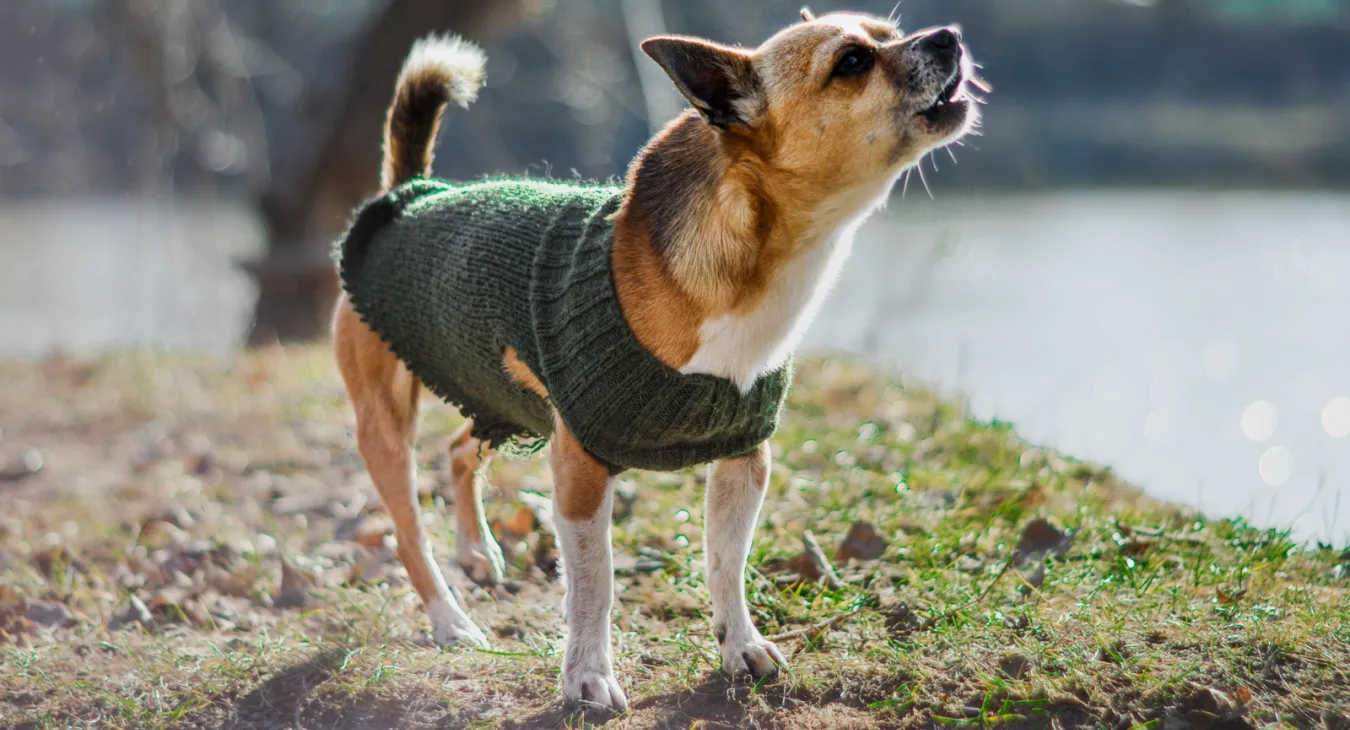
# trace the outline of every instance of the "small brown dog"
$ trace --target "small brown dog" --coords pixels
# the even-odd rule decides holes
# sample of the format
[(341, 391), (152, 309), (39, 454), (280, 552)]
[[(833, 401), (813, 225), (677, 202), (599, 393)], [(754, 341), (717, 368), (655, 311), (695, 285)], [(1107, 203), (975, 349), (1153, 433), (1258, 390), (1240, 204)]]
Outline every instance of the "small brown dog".
[[(708, 461), (706, 547), (714, 631), (726, 673), (764, 678), (786, 662), (753, 625), (744, 592), (744, 568), (769, 475), (771, 434), (790, 373), (790, 354), (837, 275), (858, 226), (885, 198), (898, 176), (928, 152), (965, 134), (977, 121), (976, 101), (965, 87), (979, 84), (956, 30), (945, 27), (906, 35), (886, 19), (840, 12), (816, 18), (803, 10), (803, 19), (751, 51), (687, 37), (653, 37), (642, 45), (693, 106), (656, 135), (636, 159), (622, 189), (587, 188), (537, 181), (496, 181), (466, 184), (427, 180), (437, 128), (446, 103), (468, 104), (483, 81), (482, 52), (458, 39), (430, 38), (415, 45), (399, 80), (386, 131), (383, 194), (359, 214), (343, 247), (344, 296), (334, 316), (335, 354), (357, 417), (359, 450), (395, 524), (399, 556), (429, 613), (436, 641), (486, 647), (487, 641), (449, 592), (421, 527), (413, 477), (419, 394), (425, 385), (460, 406), (471, 420), (450, 445), (460, 565), (480, 583), (501, 579), (504, 561), (484, 522), (477, 473), (494, 445), (520, 435), (549, 436), (558, 529), (565, 573), (568, 640), (562, 672), (563, 696), (622, 710), (627, 704), (613, 671), (608, 628), (613, 597), (610, 528), (614, 475), (624, 468), (674, 468)], [(600, 338), (621, 359), (593, 359), (573, 330)], [(445, 310), (454, 314), (429, 335), (407, 334)]]

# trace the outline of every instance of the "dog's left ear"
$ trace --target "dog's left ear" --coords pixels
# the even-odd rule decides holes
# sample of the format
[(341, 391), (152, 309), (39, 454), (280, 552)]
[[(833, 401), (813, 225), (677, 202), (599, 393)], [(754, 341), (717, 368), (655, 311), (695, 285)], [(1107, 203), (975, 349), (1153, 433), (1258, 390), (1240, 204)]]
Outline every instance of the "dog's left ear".
[(659, 36), (645, 40), (640, 47), (668, 73), (678, 89), (710, 124), (724, 129), (736, 125), (751, 127), (764, 111), (764, 96), (748, 52), (697, 38), (676, 36)]

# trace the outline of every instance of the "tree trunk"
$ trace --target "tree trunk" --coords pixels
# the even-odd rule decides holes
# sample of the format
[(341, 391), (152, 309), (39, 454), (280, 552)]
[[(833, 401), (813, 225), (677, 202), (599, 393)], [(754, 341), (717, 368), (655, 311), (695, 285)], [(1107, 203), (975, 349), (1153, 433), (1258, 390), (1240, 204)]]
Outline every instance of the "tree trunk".
[(349, 80), (342, 96), (326, 106), (312, 125), (314, 143), (280, 151), (290, 158), (273, 164), (274, 178), (259, 203), (268, 234), (268, 253), (263, 259), (244, 263), (244, 268), (255, 277), (259, 291), (249, 345), (310, 340), (325, 334), (338, 283), (330, 256), (331, 240), (340, 233), (352, 209), (377, 190), (383, 121), (397, 75), (411, 43), (428, 33), (447, 31), (480, 41), (526, 17), (532, 0), (392, 0), (354, 43)]

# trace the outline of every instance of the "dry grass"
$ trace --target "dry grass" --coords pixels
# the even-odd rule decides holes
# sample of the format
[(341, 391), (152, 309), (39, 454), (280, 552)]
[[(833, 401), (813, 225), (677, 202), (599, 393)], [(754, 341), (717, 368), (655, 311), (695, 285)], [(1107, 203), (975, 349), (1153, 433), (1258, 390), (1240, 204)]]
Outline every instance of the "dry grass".
[[(489, 593), (446, 568), (475, 619), (495, 637), (495, 652), (441, 652), (426, 644), (424, 618), (383, 538), (385, 523), (351, 439), (352, 420), (323, 347), (242, 354), (227, 360), (151, 352), (0, 366), (0, 532), (0, 727), (366, 727), (851, 728), (997, 724), (1018, 727), (1350, 727), (1350, 558), (1228, 521), (1212, 522), (1147, 499), (1102, 470), (1026, 445), (1006, 425), (971, 423), (960, 407), (843, 359), (802, 363), (788, 421), (775, 441), (776, 467), (751, 566), (751, 604), (765, 634), (798, 633), (782, 643), (794, 668), (776, 684), (731, 686), (717, 672), (700, 551), (700, 472), (634, 475), (615, 520), (620, 589), (615, 619), (617, 669), (633, 708), (621, 717), (585, 716), (564, 708), (555, 689), (563, 633), (545, 509), (548, 477), (540, 461), (494, 464), (489, 509), (511, 555), (508, 585)], [(855, 521), (868, 521), (889, 542), (878, 560), (836, 561), (843, 584), (832, 589), (794, 575), (803, 532), (810, 529), (831, 553)], [(426, 506), (444, 506), (445, 439), (459, 419), (439, 407), (424, 418), (421, 481)], [(443, 561), (453, 553), (446, 513), (430, 508), (431, 529)], [(283, 556), (307, 579), (278, 593)], [(116, 628), (134, 595), (149, 614)]]

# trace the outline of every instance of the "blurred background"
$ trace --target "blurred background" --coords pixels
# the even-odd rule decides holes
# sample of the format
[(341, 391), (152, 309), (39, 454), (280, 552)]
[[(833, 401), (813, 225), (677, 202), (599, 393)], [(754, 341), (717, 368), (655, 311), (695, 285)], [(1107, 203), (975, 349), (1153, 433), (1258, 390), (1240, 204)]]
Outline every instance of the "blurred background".
[[(1106, 464), (1150, 492), (1215, 513), (1292, 529), (1300, 539), (1345, 542), (1350, 531), (1350, 338), (1343, 318), (1350, 300), (1350, 0), (905, 0), (897, 10), (906, 29), (958, 22), (993, 87), (981, 136), (934, 155), (860, 235), (857, 251), (807, 344), (857, 353), (966, 397), (975, 416), (1013, 422), (1027, 438)], [(382, 118), (398, 67), (411, 40), (431, 30), (453, 30), (480, 42), (489, 50), (488, 86), (470, 112), (451, 112), (437, 156), (438, 173), (458, 178), (500, 173), (603, 179), (620, 175), (644, 139), (683, 107), (658, 68), (634, 51), (638, 40), (660, 32), (690, 33), (752, 46), (796, 19), (800, 2), (674, 0), (6, 0), (0, 4), (0, 357), (33, 357), (146, 343), (221, 350), (322, 337), (335, 287), (327, 248), (351, 208), (375, 189)], [(892, 4), (811, 2), (816, 13), (846, 8), (887, 15)]]

